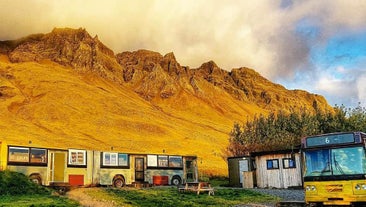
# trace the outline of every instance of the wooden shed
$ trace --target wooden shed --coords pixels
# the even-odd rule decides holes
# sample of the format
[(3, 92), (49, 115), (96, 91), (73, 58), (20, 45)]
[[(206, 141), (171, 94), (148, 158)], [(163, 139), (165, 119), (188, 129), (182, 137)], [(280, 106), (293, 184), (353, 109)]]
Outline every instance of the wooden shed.
[(255, 158), (256, 168), (256, 181), (257, 187), (262, 188), (277, 188), (302, 187), (302, 172), (301, 165), (302, 167), (301, 158), (301, 154), (298, 149), (294, 150), (287, 150), (267, 152), (259, 152), (251, 154)]
[(249, 188), (253, 188), (254, 186), (254, 179), (256, 179), (252, 176), (256, 174), (254, 172), (253, 159), (249, 156), (242, 156), (238, 157), (229, 157), (228, 160), (229, 181), (229, 185), (233, 187), (241, 187), (243, 186)]

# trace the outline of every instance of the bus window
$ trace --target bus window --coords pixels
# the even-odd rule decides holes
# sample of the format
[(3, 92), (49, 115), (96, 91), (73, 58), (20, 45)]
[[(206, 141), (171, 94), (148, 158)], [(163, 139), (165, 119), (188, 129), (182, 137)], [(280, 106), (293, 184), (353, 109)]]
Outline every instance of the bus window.
[(105, 152), (103, 154), (103, 166), (117, 166), (117, 153), (113, 153)]
[(126, 168), (129, 164), (128, 159), (128, 154), (123, 154), (119, 153), (118, 156), (118, 165), (121, 166), (126, 166)]
[(307, 151), (305, 152), (306, 166), (306, 171), (305, 176), (318, 176), (341, 175), (349, 175), (362, 174), (366, 173), (364, 160), (365, 154), (363, 147), (349, 147), (347, 148), (327, 149)]
[(307, 169), (306, 170), (305, 176), (317, 176), (321, 175), (330, 174), (330, 170), (329, 149), (325, 149), (321, 150), (307, 151), (305, 155)]
[(30, 155), (31, 155), (30, 158), (30, 162), (33, 163), (43, 163), (43, 164), (47, 162), (46, 155), (47, 157), (47, 151), (48, 150), (44, 149), (31, 148)]
[(68, 164), (70, 165), (81, 166), (85, 166), (86, 164), (86, 151), (84, 150), (76, 150), (70, 149), (69, 152), (69, 159)]
[(181, 156), (169, 156), (169, 167), (178, 168), (182, 168), (183, 166), (183, 160)]
[(15, 147), (9, 147), (9, 152), (8, 161), (11, 162), (19, 162), (28, 163), (29, 161), (29, 148)]
[(362, 158), (365, 157), (364, 151), (363, 147), (349, 147), (351, 148), (346, 148), (332, 149), (332, 165), (333, 173), (334, 175), (355, 174), (364, 174), (365, 172)]
[(163, 155), (159, 155), (158, 158), (158, 166), (161, 167), (168, 167), (168, 156)]

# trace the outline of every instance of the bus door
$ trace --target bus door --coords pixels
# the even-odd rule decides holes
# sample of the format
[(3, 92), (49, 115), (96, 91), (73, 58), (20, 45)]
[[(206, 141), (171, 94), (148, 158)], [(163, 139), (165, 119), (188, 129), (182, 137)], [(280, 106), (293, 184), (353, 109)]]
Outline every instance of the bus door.
[(195, 157), (186, 157), (185, 160), (185, 176), (186, 182), (194, 182), (198, 180), (198, 175), (197, 162), (197, 158)]
[(61, 182), (65, 182), (65, 170), (66, 166), (67, 152), (59, 151), (50, 151), (50, 182), (55, 183)]
[(135, 160), (135, 181), (139, 182), (143, 182), (145, 181), (144, 176), (144, 158), (142, 157), (136, 157)]

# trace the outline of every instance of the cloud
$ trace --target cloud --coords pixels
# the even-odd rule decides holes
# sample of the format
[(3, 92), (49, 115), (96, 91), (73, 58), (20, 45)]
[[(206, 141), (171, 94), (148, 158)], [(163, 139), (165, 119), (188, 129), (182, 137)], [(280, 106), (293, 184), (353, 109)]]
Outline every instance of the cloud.
[[(57, 27), (85, 28), (93, 35), (98, 35), (99, 39), (116, 52), (144, 49), (154, 50), (163, 54), (173, 51), (181, 64), (194, 68), (212, 59), (221, 67), (228, 70), (243, 66), (252, 68), (271, 80), (296, 87), (295, 81), (299, 82), (298, 86), (306, 85), (306, 90), (311, 90), (310, 85), (321, 85), (321, 81), (317, 84), (301, 83), (300, 76), (305, 77), (311, 81), (318, 80), (319, 63), (313, 59), (315, 52), (325, 48), (334, 35), (341, 33), (359, 33), (366, 28), (366, 1), (358, 0), (351, 1), (337, 0), (327, 0), (323, 1), (313, 0), (258, 0), (254, 1), (218, 0), (130, 0), (91, 0), (87, 1), (77, 0), (52, 1), (46, 0), (1, 0), (0, 5), (0, 40), (19, 38), (32, 33), (46, 33)], [(349, 87), (353, 94), (357, 91)], [(335, 68), (334, 64), (327, 67)], [(328, 72), (333, 72), (325, 67)], [(335, 83), (331, 80), (328, 84)]]

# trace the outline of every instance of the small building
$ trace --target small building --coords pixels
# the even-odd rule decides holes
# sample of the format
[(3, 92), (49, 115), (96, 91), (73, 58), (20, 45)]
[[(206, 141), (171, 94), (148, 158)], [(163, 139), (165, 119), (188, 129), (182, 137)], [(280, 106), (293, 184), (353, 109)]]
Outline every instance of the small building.
[(247, 180), (245, 175), (244, 177), (244, 172), (252, 172), (253, 174), (254, 166), (253, 159), (249, 156), (243, 156), (239, 157), (230, 157), (226, 160), (228, 160), (229, 181), (229, 185), (233, 187), (251, 186), (254, 182), (254, 178), (247, 178)]
[(277, 188), (302, 187), (302, 168), (301, 155), (299, 149), (294, 150), (288, 150), (265, 152), (261, 152), (253, 153), (252, 155), (255, 159), (256, 167), (256, 183), (257, 187), (262, 188)]
[(295, 149), (291, 150), (272, 151), (262, 152), (257, 152), (253, 153), (249, 156), (229, 157), (228, 159), (229, 181), (229, 185), (235, 187), (254, 188), (252, 187), (265, 188), (280, 188), (301, 187), (303, 183), (302, 180), (301, 154), (299, 149)]

